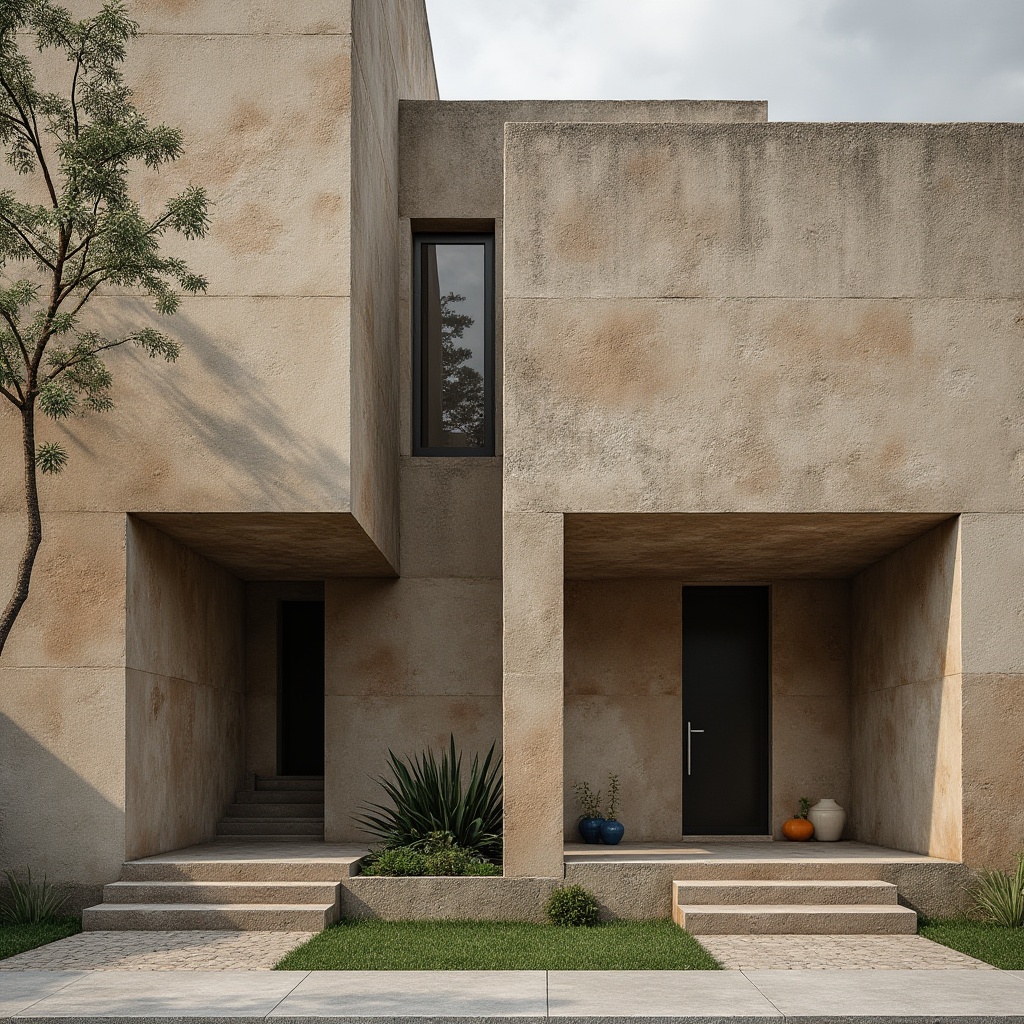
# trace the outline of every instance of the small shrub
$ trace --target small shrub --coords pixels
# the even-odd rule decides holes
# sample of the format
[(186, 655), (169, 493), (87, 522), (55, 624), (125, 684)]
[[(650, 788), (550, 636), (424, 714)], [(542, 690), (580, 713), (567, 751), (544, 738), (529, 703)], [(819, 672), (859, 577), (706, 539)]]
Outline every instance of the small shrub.
[(1019, 855), (1016, 869), (1011, 873), (997, 870), (980, 872), (973, 894), (974, 905), (984, 920), (1005, 927), (1013, 928), (1024, 927), (1024, 851)]
[(375, 876), (421, 876), (426, 874), (426, 855), (420, 851), (407, 846), (384, 849), (365, 862), (361, 874)]
[(61, 895), (48, 883), (44, 874), (42, 882), (33, 882), (30, 869), (26, 868), (24, 881), (20, 879), (11, 871), (4, 872), (9, 888), (5, 902), (0, 911), (0, 917), (5, 923), (29, 925), (49, 922), (54, 919), (65, 901), (65, 897)]
[(553, 924), (561, 926), (592, 926), (598, 923), (599, 915), (599, 906), (595, 896), (578, 884), (556, 888), (550, 895), (545, 906), (546, 913)]
[(463, 874), (469, 876), (498, 876), (502, 875), (502, 870), (501, 866), (488, 862), (475, 862), (469, 864)]

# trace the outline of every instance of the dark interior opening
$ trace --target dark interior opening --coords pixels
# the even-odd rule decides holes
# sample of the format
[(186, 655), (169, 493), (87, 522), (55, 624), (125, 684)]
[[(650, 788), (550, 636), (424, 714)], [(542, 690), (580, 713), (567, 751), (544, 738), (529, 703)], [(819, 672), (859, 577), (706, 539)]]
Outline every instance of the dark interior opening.
[(278, 705), (279, 774), (322, 776), (324, 772), (324, 605), (322, 601), (282, 601), (280, 608), (280, 655)]

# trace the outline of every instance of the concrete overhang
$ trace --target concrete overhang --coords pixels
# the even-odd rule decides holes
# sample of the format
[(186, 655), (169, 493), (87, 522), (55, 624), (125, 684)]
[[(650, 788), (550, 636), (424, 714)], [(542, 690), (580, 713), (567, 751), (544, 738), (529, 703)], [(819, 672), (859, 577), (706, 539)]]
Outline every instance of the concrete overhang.
[(236, 513), (149, 512), (133, 514), (244, 580), (317, 580), (340, 577), (394, 577), (398, 574), (351, 513)]
[(848, 578), (955, 515), (951, 513), (584, 513), (564, 515), (564, 571), (567, 579), (629, 578), (672, 578), (698, 583), (749, 582), (801, 578)]

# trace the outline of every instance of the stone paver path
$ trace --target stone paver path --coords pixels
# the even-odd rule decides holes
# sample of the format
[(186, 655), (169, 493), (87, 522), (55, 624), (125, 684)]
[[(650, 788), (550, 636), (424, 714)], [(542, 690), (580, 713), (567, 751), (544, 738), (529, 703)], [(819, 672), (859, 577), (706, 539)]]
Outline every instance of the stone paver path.
[(725, 968), (739, 970), (794, 970), (801, 969), (832, 970), (836, 969), (905, 970), (971, 969), (997, 970), (990, 965), (920, 936), (849, 935), (702, 935), (697, 939)]
[(117, 971), (222, 971), (271, 969), (286, 953), (311, 937), (311, 933), (298, 932), (190, 931), (98, 931), (81, 933), (0, 961), (0, 971), (34, 970)]

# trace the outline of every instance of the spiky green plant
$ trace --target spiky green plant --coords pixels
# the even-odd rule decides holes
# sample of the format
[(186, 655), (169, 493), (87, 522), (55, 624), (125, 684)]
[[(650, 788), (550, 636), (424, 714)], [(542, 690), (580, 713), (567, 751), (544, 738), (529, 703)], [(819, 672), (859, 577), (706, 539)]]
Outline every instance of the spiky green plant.
[(8, 886), (8, 891), (3, 905), (0, 909), (0, 919), (9, 924), (28, 925), (46, 923), (55, 917), (65, 901), (65, 897), (57, 892), (48, 882), (44, 873), (42, 882), (33, 881), (30, 868), (25, 868), (25, 880), (19, 878), (11, 871), (4, 871)]
[(1019, 855), (1016, 868), (1012, 873), (996, 870), (984, 870), (980, 872), (972, 893), (975, 906), (984, 919), (1001, 926), (1015, 928), (1024, 926), (1024, 851)]
[(365, 814), (355, 819), (365, 831), (377, 838), (385, 848), (416, 845), (431, 833), (449, 832), (459, 846), (492, 861), (500, 861), (502, 849), (502, 782), (500, 772), (501, 758), (496, 758), (493, 743), (482, 763), (476, 754), (469, 769), (467, 784), (463, 786), (462, 759), (452, 734), (449, 747), (438, 759), (432, 751), (404, 758), (388, 750), (388, 774), (375, 779), (390, 799), (391, 805), (373, 803), (364, 806)]

